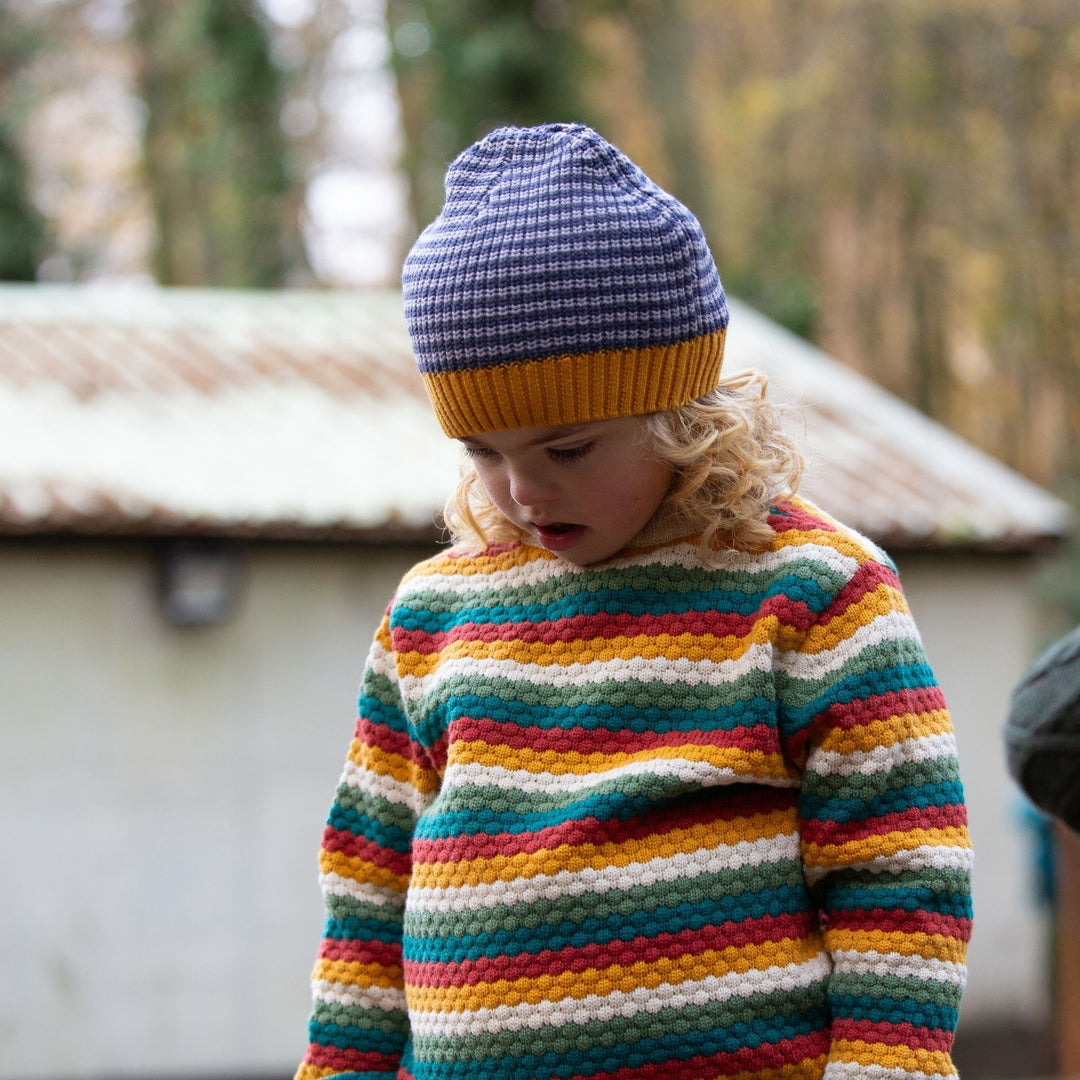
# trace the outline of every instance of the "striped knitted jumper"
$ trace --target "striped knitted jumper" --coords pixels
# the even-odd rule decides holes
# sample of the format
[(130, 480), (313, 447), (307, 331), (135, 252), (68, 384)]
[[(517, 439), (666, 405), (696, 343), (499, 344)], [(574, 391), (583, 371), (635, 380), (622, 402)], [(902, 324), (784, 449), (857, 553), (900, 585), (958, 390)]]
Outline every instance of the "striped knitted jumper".
[(948, 1077), (970, 925), (968, 837), (950, 721), (890, 562), (875, 547), (798, 499), (773, 508), (774, 543), (762, 554), (729, 553), (719, 567), (703, 566), (693, 541), (667, 541), (582, 570), (526, 544), (428, 560), (406, 575), (375, 638), (362, 688), (359, 721), (319, 857), (329, 917), (315, 972), (311, 1043), (299, 1080), (344, 1073), (423, 1080), (652, 1080)]

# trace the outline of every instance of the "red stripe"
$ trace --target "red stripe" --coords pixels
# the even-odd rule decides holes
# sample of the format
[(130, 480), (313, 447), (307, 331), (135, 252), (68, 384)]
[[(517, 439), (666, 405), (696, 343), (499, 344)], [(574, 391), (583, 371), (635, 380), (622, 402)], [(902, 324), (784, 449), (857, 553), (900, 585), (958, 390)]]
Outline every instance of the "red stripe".
[(453, 722), (453, 738), (455, 742), (483, 741), (493, 746), (561, 753), (581, 752), (611, 754), (649, 751), (665, 747), (686, 745), (736, 749), (742, 751), (779, 752), (778, 736), (774, 727), (764, 723), (739, 727), (729, 730), (714, 729), (664, 732), (573, 728), (543, 728), (496, 721), (490, 718), (458, 717)]
[(866, 910), (829, 911), (829, 932), (840, 929), (893, 932), (936, 934), (962, 941), (971, 940), (972, 920), (924, 910), (911, 912), (899, 909), (885, 909), (875, 908)]
[(366, 1052), (351, 1048), (341, 1048), (311, 1043), (307, 1057), (308, 1063), (318, 1068), (332, 1068), (336, 1073), (355, 1072), (385, 1072), (393, 1077), (398, 1067), (398, 1057), (385, 1055), (375, 1052)]
[[(437, 839), (415, 838), (412, 847), (412, 864), (451, 863), (481, 858), (510, 857), (520, 854), (534, 854), (566, 845), (575, 846), (592, 843), (617, 844), (633, 840), (655, 839), (658, 846), (666, 833), (708, 825), (713, 822), (745, 820), (779, 811), (791, 811), (790, 829), (795, 830), (794, 790), (765, 787), (737, 791), (727, 786), (721, 799), (700, 798), (657, 808), (626, 821), (589, 817), (522, 834), (498, 833), (478, 833)], [(752, 825), (746, 831), (757, 835), (761, 829)]]
[[(916, 807), (903, 812), (893, 813), (852, 822), (806, 820), (803, 824), (803, 837), (806, 842), (822, 845), (842, 845), (892, 833), (906, 833), (918, 829), (942, 829), (966, 825), (966, 810), (962, 804), (949, 804), (944, 806)], [(867, 803), (867, 812), (872, 812), (873, 804), (872, 800)]]
[(384, 752), (396, 754), (408, 759), (412, 753), (412, 744), (406, 732), (397, 731), (386, 725), (361, 717), (357, 723), (355, 737), (362, 745), (374, 748)]
[(638, 963), (655, 963), (662, 959), (673, 960), (712, 951), (782, 940), (802, 941), (811, 931), (808, 913), (797, 913), (791, 915), (762, 917), (673, 933), (661, 933), (652, 938), (638, 937), (628, 941), (616, 941), (603, 945), (593, 944), (512, 956), (486, 957), (443, 963), (431, 961), (404, 961), (405, 981), (410, 986), (451, 987), (508, 979), (536, 978)]
[(401, 968), (401, 948), (399, 944), (362, 939), (354, 940), (333, 939), (327, 938), (321, 942), (318, 955), (320, 959), (349, 963), (376, 964), (390, 968)]
[(916, 1026), (908, 1022), (892, 1023), (845, 1018), (835, 1018), (832, 1025), (832, 1038), (908, 1047), (918, 1050), (949, 1052), (953, 1042), (953, 1034), (939, 1029)]
[(822, 714), (829, 725), (843, 729), (850, 729), (893, 716), (900, 716), (908, 714), (923, 714), (943, 709), (945, 705), (943, 694), (938, 686), (908, 688), (830, 705)]
[(411, 867), (411, 860), (408, 853), (400, 853), (386, 847), (381, 846), (373, 841), (345, 830), (338, 830), (328, 825), (324, 830), (322, 844), (323, 849), (328, 852), (340, 852), (348, 857), (361, 859), (396, 874), (408, 874)]
[(813, 721), (787, 740), (788, 751), (795, 758), (805, 754), (807, 745), (812, 742), (820, 731), (827, 728), (850, 730), (894, 717), (909, 715), (923, 715), (947, 708), (940, 688), (935, 685), (904, 689), (830, 705), (814, 717)]
[(826, 610), (817, 617), (817, 622), (822, 625), (841, 615), (883, 584), (899, 590), (900, 586), (896, 574), (887, 566), (878, 562), (868, 561), (860, 565), (849, 580), (834, 597)]
[(710, 609), (657, 615), (620, 613), (581, 615), (540, 622), (464, 623), (432, 633), (423, 630), (398, 628), (393, 631), (393, 646), (398, 653), (415, 652), (426, 655), (437, 653), (456, 643), (494, 643), (505, 642), (549, 645), (576, 643), (587, 646), (595, 642), (601, 650), (604, 642), (617, 637), (676, 637), (683, 635), (745, 638), (765, 615), (774, 615), (783, 623), (803, 628), (813, 621), (807, 606), (786, 596), (775, 596), (767, 599), (759, 610), (748, 614), (722, 612)]
[(790, 502), (781, 502), (775, 505), (775, 510), (769, 517), (768, 522), (771, 528), (779, 534), (792, 530), (836, 532), (836, 528), (832, 524), (813, 514), (809, 510)]

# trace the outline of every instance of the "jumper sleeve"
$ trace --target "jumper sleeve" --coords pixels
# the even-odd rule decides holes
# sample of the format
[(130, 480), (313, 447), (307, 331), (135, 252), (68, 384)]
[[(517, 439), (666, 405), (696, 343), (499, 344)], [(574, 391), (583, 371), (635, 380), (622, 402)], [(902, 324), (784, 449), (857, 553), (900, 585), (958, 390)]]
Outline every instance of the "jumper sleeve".
[(410, 736), (394, 663), (388, 612), (375, 636), (361, 686), (355, 733), (323, 836), (318, 866), (326, 911), (325, 931), (312, 977), (313, 1008), (309, 1025), (310, 1044), (295, 1080), (314, 1080), (344, 1072), (365, 1080), (383, 1079), (397, 1072), (408, 1036), (402, 967), (402, 913), (411, 870), (411, 842), (417, 818), (431, 798), (437, 781), (417, 743)]
[(831, 1044), (826, 1080), (903, 1080), (956, 1075), (950, 1054), (966, 972), (963, 960), (971, 926), (970, 885), (971, 854), (951, 721), (892, 565), (874, 550), (836, 538), (832, 567), (842, 577), (816, 614), (811, 603), (807, 622), (781, 653), (781, 724), (787, 750), (803, 770), (800, 817), (805, 875), (819, 908), (825, 944), (833, 963), (829, 986)]

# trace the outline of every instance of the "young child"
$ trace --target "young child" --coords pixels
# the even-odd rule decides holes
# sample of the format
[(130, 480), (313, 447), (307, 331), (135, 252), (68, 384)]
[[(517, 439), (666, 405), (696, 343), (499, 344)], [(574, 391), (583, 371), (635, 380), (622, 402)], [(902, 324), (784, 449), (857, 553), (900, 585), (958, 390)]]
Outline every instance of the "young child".
[(406, 315), (420, 369), (442, 427), (465, 448), (464, 480), (447, 510), (455, 546), (406, 574), (376, 635), (362, 685), (359, 722), (323, 841), (321, 868), (329, 919), (313, 979), (315, 1004), (301, 1080), (340, 1074), (437, 1080), (651, 1080), (935, 1077), (954, 1075), (950, 1050), (965, 973), (970, 852), (950, 721), (890, 561), (875, 546), (795, 496), (800, 458), (777, 424), (758, 375), (720, 379), (728, 307), (712, 258), (695, 217), (592, 130), (575, 124), (496, 130), (450, 165), (444, 209), (408, 254), (403, 276)]

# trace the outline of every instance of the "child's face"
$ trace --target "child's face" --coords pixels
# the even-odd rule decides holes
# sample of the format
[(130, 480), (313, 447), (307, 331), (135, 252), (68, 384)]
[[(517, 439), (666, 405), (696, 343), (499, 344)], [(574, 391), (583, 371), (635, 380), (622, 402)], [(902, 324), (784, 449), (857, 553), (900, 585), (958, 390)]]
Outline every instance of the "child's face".
[(466, 437), (461, 440), (487, 493), (502, 513), (537, 543), (574, 565), (583, 566), (614, 556), (636, 536), (654, 514), (670, 488), (673, 472), (670, 466), (654, 460), (643, 443), (641, 418), (622, 417), (595, 422), (546, 428), (518, 429)]

